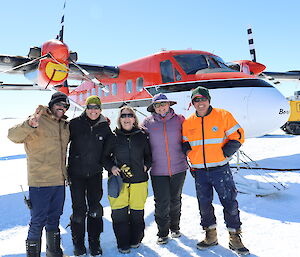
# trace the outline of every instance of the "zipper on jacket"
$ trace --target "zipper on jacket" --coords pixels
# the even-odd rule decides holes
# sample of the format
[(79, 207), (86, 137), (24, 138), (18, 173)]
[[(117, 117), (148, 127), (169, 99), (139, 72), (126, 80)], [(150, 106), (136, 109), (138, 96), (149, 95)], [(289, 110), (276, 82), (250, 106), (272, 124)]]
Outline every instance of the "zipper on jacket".
[[(130, 136), (128, 137), (127, 137), (129, 154), (129, 158), (130, 164), (129, 162), (129, 167), (132, 168), (131, 161), (131, 140)], [(131, 178), (127, 178), (129, 179), (129, 184), (128, 189), (130, 186), (131, 182)], [(131, 171), (132, 173), (132, 170)]]
[[(64, 159), (63, 154), (63, 150), (62, 139), (61, 126), (61, 122), (59, 119), (58, 123), (59, 131), (59, 137), (61, 152), (61, 167), (62, 173), (64, 169), (63, 168), (63, 164), (64, 162), (63, 157)], [(63, 176), (64, 178), (64, 174), (63, 172)]]
[(202, 142), (203, 158), (203, 163), (206, 170), (207, 168), (206, 164), (205, 149), (205, 140), (204, 135), (205, 137), (204, 130), (204, 117), (201, 117), (202, 121)]
[(163, 119), (164, 131), (165, 142), (166, 148), (167, 159), (168, 165), (168, 171), (170, 176), (172, 176), (171, 168), (170, 157), (168, 145), (168, 138), (166, 128), (166, 121), (167, 120)]

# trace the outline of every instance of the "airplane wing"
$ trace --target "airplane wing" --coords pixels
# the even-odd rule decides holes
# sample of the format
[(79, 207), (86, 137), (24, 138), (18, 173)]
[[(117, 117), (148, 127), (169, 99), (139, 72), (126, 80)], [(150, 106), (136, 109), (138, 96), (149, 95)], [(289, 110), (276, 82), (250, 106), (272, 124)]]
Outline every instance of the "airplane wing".
[[(37, 69), (39, 62), (39, 58), (34, 59), (24, 56), (0, 55), (0, 73), (17, 74), (25, 74), (33, 71)], [(78, 66), (80, 67), (98, 79), (105, 77), (114, 78), (118, 77), (119, 73), (119, 68), (112, 66), (96, 65), (80, 63), (70, 63), (69, 68), (70, 69), (69, 74), (69, 79), (80, 80), (86, 79), (86, 77), (82, 71)]]
[(0, 90), (36, 90), (45, 91), (49, 91), (49, 89), (44, 89), (40, 87), (39, 87), (35, 84), (4, 84), (0, 82)]
[[(35, 90), (44, 91), (49, 91), (51, 90), (47, 88), (47, 89), (39, 87), (37, 84), (10, 84), (2, 83), (0, 80), (0, 90), (32, 90), (37, 91)], [(72, 90), (79, 86), (77, 85), (68, 85), (68, 87)], [(59, 86), (55, 86), (55, 89), (58, 89), (62, 86), (61, 85)]]
[[(263, 74), (267, 76), (275, 79), (284, 80), (300, 80), (300, 71), (294, 70), (296, 71), (280, 72), (263, 72)], [(262, 75), (261, 75), (259, 76), (264, 76)]]

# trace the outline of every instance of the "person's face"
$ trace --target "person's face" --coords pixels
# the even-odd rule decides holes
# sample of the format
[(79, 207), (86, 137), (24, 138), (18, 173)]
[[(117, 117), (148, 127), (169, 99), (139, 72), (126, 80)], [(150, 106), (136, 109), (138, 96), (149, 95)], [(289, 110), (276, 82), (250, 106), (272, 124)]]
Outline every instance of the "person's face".
[(203, 97), (197, 97), (192, 100), (194, 101), (192, 101), (195, 108), (198, 114), (203, 115), (205, 115), (207, 112), (209, 108), (210, 104), (207, 98)]
[(88, 104), (85, 111), (87, 116), (88, 116), (89, 119), (94, 120), (98, 119), (101, 113), (101, 109), (100, 105), (94, 104)]
[(57, 102), (59, 103), (56, 103), (52, 106), (51, 111), (52, 113), (57, 119), (61, 119), (64, 115), (67, 110), (68, 110), (69, 106), (70, 105), (64, 102)]
[(124, 109), (126, 110), (123, 110), (120, 117), (120, 121), (121, 127), (125, 130), (129, 131), (132, 130), (132, 129), (134, 125), (135, 119), (133, 113), (128, 110)]
[(165, 116), (167, 112), (168, 112), (170, 107), (170, 103), (168, 102), (156, 102), (158, 103), (154, 103), (153, 106), (156, 113), (162, 115), (160, 116)]

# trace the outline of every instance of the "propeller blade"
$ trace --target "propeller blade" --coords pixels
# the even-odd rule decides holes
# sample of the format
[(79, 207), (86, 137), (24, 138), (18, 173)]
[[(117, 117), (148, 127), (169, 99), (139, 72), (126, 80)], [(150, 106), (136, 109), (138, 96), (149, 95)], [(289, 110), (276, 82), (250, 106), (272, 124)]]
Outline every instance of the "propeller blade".
[(61, 40), (59, 41), (63, 42), (64, 30), (64, 20), (65, 14), (66, 0), (64, 2), (62, 17), (61, 20), (61, 28), (58, 35), (57, 35), (56, 39)]
[(80, 70), (84, 76), (86, 78), (94, 83), (95, 85), (100, 87), (105, 93), (109, 93), (109, 90), (106, 88), (105, 87), (98, 79), (83, 68), (81, 67), (77, 64), (71, 60), (69, 61)]
[[(248, 37), (248, 41), (250, 53), (251, 57), (253, 62), (256, 62), (256, 53), (254, 45), (253, 34), (251, 26), (249, 26), (247, 31)], [(268, 75), (263, 72), (262, 71), (261, 76), (268, 80), (272, 83), (276, 85), (280, 84), (280, 81), (276, 80), (275, 78)]]

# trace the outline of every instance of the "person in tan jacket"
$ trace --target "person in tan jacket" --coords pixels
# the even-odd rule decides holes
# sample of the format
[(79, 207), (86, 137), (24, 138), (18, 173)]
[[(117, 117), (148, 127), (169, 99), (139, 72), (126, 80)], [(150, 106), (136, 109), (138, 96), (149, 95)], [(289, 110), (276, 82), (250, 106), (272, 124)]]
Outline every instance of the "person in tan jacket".
[(66, 163), (66, 153), (69, 140), (69, 126), (66, 118), (65, 113), (69, 107), (69, 101), (67, 96), (60, 92), (55, 92), (52, 96), (48, 107), (39, 105), (34, 114), (22, 123), (15, 126), (8, 130), (8, 138), (15, 143), (23, 143), (27, 156), (27, 169), (28, 175), (29, 195), (31, 206), (31, 217), (28, 234), (26, 242), (26, 250), (27, 256), (32, 257), (40, 256), (42, 230), (45, 226), (46, 231), (47, 251), (46, 253), (47, 257), (62, 257), (63, 253), (60, 244), (59, 220), (63, 212), (63, 208), (65, 197), (65, 181), (67, 180)]

